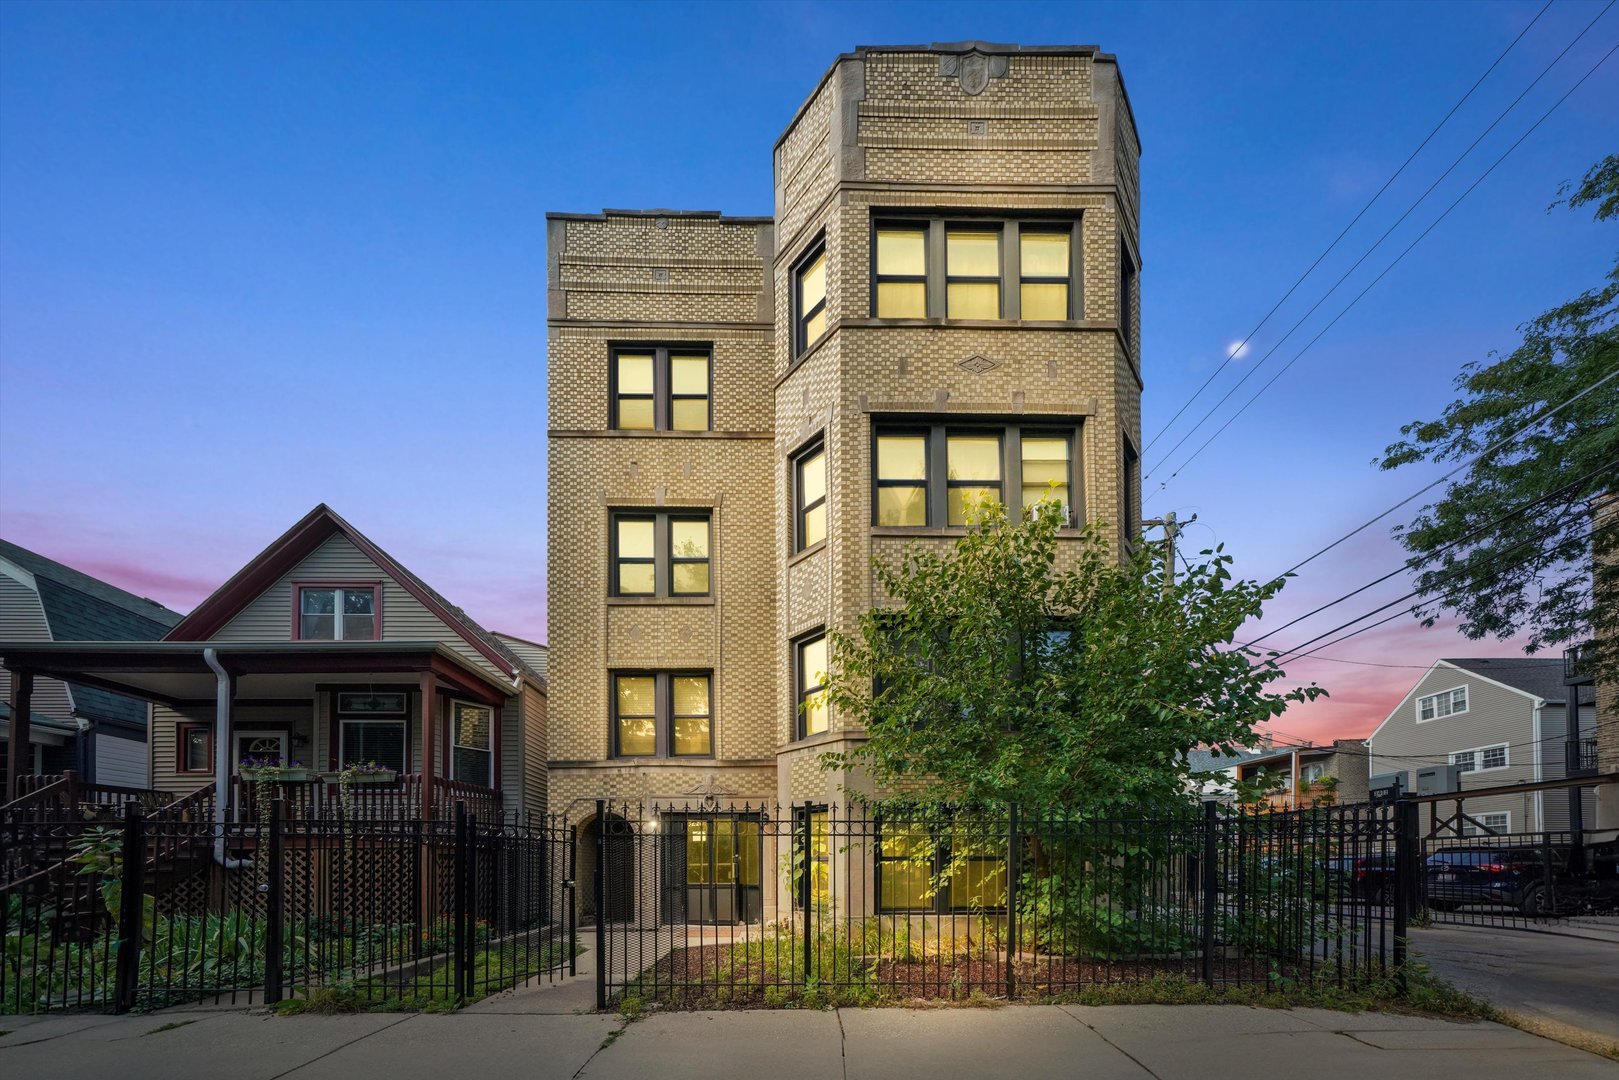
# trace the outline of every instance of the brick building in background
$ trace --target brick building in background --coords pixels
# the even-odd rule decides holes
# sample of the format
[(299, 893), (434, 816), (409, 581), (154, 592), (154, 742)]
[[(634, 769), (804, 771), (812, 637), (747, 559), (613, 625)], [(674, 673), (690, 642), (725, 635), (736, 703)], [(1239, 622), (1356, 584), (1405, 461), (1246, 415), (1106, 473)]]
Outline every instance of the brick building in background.
[(583, 821), (599, 796), (826, 804), (851, 780), (817, 768), (820, 753), (846, 748), (861, 735), (825, 710), (816, 695), (828, 629), (845, 629), (877, 602), (871, 559), (894, 559), (912, 539), (947, 547), (961, 531), (962, 494), (989, 491), (1015, 507), (1053, 496), (1069, 506), (1071, 525), (1108, 521), (1118, 542), (1133, 534), (1140, 504), (1138, 136), (1115, 58), (1092, 48), (965, 44), (862, 48), (838, 58), (774, 146), (775, 214), (767, 219), (664, 209), (549, 216), (549, 514), (551, 807)]

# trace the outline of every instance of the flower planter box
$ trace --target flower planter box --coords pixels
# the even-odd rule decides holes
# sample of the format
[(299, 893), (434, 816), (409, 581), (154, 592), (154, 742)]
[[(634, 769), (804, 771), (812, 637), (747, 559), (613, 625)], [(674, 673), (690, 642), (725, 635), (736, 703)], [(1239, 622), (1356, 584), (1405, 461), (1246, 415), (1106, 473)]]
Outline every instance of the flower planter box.
[(309, 783), (316, 779), (315, 771), (311, 768), (293, 767), (278, 767), (263, 769), (239, 769), (242, 779), (252, 782)]
[[(349, 782), (354, 785), (369, 785), (392, 784), (398, 780), (398, 773), (391, 770), (384, 771), (360, 773), (352, 776)], [(321, 773), (321, 779), (328, 783), (338, 784), (342, 782), (342, 772), (330, 771)]]

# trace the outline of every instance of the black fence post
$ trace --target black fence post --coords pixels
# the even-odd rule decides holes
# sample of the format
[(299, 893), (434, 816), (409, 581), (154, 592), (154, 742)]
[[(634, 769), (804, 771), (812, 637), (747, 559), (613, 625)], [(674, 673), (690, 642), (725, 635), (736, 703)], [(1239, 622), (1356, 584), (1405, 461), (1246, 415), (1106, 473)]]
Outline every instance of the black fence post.
[(266, 937), (265, 976), (265, 1003), (272, 1005), (282, 1000), (283, 968), (283, 848), (282, 825), (285, 805), (283, 800), (277, 799), (271, 803), (266, 848), (267, 868), (265, 886)]
[(1015, 804), (1009, 804), (1006, 861), (1007, 872), (1006, 899), (1006, 944), (1005, 977), (1007, 999), (1015, 999), (1017, 995), (1015, 963), (1018, 952), (1017, 890), (1020, 871), (1020, 859), (1021, 839), (1019, 827), (1018, 809)]
[(609, 958), (606, 951), (607, 940), (605, 924), (606, 827), (606, 800), (597, 799), (596, 804), (596, 854), (593, 887), (593, 897), (596, 927), (596, 947), (597, 1007), (604, 1010), (607, 1006), (607, 987)]
[(137, 802), (126, 803), (121, 850), (119, 930), (115, 965), (115, 1011), (121, 1014), (129, 1012), (134, 1006), (139, 980), (139, 967), (144, 907), (143, 903), (145, 850), (142, 815)]
[(460, 995), (463, 1000), (471, 998), (475, 993), (474, 960), (478, 948), (477, 931), (479, 853), (478, 849), (477, 816), (469, 813), (464, 815), (465, 872), (464, 882), (463, 937), (465, 943), (461, 955), (462, 966)]
[(795, 845), (799, 850), (795, 852), (792, 862), (799, 876), (798, 884), (800, 905), (803, 916), (803, 970), (806, 989), (811, 975), (813, 956), (812, 925), (812, 901), (813, 893), (810, 862), (811, 842), (811, 811), (807, 803), (802, 813), (801, 830), (794, 830)]
[(1214, 953), (1216, 938), (1217, 850), (1217, 833), (1219, 824), (1218, 803), (1212, 799), (1204, 802), (1204, 812), (1201, 877), (1202, 897), (1202, 977), (1205, 985), (1212, 988), (1214, 984)]
[(466, 957), (468, 946), (466, 931), (467, 897), (467, 870), (466, 809), (464, 800), (455, 804), (452, 858), (452, 917), (451, 921), (452, 949), (453, 994), (459, 998), (463, 996), (463, 975), (466, 968)]
[(1402, 994), (1407, 991), (1406, 975), (1408, 924), (1417, 890), (1416, 875), (1420, 864), (1417, 858), (1417, 805), (1403, 799), (1394, 804), (1396, 850), (1395, 854), (1394, 939), (1394, 960), (1396, 984)]

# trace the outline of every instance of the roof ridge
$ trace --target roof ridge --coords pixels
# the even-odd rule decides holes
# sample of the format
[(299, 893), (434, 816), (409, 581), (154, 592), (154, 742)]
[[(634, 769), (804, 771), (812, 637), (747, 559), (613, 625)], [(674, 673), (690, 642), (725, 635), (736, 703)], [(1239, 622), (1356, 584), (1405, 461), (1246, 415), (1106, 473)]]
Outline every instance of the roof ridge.
[(131, 592), (95, 576), (0, 537), (0, 555), (18, 564), (36, 577), (42, 577), (93, 599), (112, 604), (130, 613), (150, 620), (166, 629), (178, 623), (183, 616), (155, 600)]

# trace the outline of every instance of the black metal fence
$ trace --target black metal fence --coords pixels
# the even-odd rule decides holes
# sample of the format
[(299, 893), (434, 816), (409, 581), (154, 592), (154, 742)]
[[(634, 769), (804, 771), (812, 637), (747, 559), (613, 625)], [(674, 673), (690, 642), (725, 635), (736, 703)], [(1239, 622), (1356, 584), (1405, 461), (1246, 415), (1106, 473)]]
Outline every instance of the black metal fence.
[(1422, 906), (1433, 923), (1527, 930), (1558, 930), (1580, 920), (1619, 929), (1619, 845), (1613, 841), (1576, 843), (1573, 832), (1553, 832), (1432, 836), (1423, 840)]
[(654, 805), (602, 801), (589, 829), (598, 996), (602, 1008), (628, 997), (677, 1005), (871, 1003), (887, 999), (1058, 998), (1096, 986), (1171, 978), (1220, 985), (1276, 986), (1325, 978), (1341, 985), (1388, 972), (1399, 962), (1415, 864), (1396, 857), (1401, 829), (1413, 836), (1414, 815), (1392, 805), (1250, 813), (1207, 804), (1180, 814), (1102, 818), (1001, 810), (882, 816), (856, 806)]
[(159, 814), (148, 818), (132, 803), (118, 825), (81, 821), (9, 821), (0, 825), (0, 862), (9, 873), (0, 889), (0, 1014), (85, 1006), (123, 1011), (192, 1002), (275, 1003), (291, 998), (324, 999), (327, 1005), (456, 1003), (538, 978), (554, 978), (574, 961), (575, 907), (572, 896), (573, 834), (555, 818), (477, 820), (460, 806), (453, 821), (287, 820), (275, 805), (256, 822), (221, 824)]

